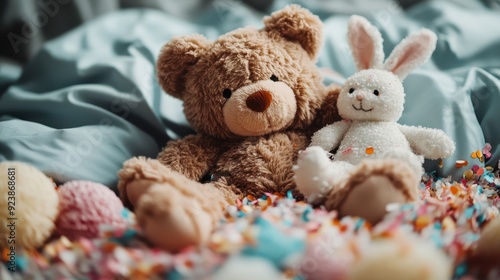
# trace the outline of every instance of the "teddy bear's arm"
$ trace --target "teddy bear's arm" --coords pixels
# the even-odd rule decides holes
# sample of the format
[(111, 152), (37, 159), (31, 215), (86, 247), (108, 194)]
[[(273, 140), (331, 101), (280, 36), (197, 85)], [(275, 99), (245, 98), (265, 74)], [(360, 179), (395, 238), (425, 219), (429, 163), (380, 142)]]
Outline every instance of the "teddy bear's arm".
[(333, 84), (326, 87), (326, 94), (320, 106), (317, 110), (314, 120), (310, 127), (309, 131), (311, 135), (315, 132), (324, 127), (328, 125), (341, 120), (342, 119), (338, 113), (337, 102), (338, 97), (340, 90), (340, 86)]
[(399, 125), (400, 131), (404, 134), (406, 138), (409, 142), (412, 149), (416, 154), (420, 154), (427, 158), (432, 159), (446, 158), (453, 154), (455, 150), (455, 144), (452, 139), (445, 134), (442, 130), (430, 128), (403, 125)]
[(351, 123), (346, 121), (341, 121), (329, 125), (321, 129), (314, 134), (311, 140), (310, 146), (319, 146), (326, 151), (330, 151), (338, 146), (351, 125)]
[(182, 139), (168, 142), (164, 149), (158, 155), (157, 159), (163, 164), (193, 180), (198, 181), (214, 166), (224, 147), (209, 137), (199, 134), (197, 135), (189, 135)]

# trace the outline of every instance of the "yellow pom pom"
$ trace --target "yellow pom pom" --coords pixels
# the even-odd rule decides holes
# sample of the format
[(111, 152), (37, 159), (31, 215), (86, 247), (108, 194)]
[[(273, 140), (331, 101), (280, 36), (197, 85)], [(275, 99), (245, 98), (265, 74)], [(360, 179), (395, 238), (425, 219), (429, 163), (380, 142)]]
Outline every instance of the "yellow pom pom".
[(0, 193), (2, 194), (0, 198), (0, 216), (2, 228), (0, 238), (0, 247), (9, 249), (23, 247), (29, 249), (37, 247), (43, 244), (50, 236), (54, 229), (54, 222), (57, 216), (59, 201), (57, 192), (54, 187), (53, 182), (41, 172), (37, 169), (29, 165), (19, 162), (2, 162), (0, 165)]

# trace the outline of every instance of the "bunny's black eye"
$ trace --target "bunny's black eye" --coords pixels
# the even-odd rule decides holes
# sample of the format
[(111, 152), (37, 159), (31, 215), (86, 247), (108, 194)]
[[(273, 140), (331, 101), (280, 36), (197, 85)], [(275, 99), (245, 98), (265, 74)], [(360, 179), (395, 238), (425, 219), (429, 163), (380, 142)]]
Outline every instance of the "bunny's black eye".
[(375, 96), (379, 96), (379, 94), (380, 94), (378, 90), (374, 90), (373, 93)]
[(227, 99), (229, 99), (231, 97), (232, 93), (230, 89), (226, 88), (227, 89), (224, 89), (223, 93), (223, 97)]
[(270, 78), (271, 80), (275, 82), (279, 81), (278, 77), (277, 76), (273, 74)]
[(356, 90), (354, 88), (350, 88), (349, 92), (350, 94), (354, 92)]

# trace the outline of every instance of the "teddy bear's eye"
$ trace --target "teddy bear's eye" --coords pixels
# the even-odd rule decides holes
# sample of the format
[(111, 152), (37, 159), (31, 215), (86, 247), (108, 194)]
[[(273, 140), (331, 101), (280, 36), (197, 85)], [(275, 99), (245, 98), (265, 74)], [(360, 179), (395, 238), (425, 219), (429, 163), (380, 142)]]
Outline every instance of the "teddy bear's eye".
[(380, 94), (378, 90), (375, 89), (373, 92), (373, 93), (375, 96), (379, 96), (379, 94)]
[(354, 88), (350, 88), (349, 92), (350, 94), (354, 92), (356, 90)]
[(223, 93), (223, 97), (227, 99), (229, 99), (231, 97), (232, 93), (230, 89), (226, 88), (227, 89), (224, 89)]
[(279, 78), (275, 75), (273, 74), (270, 78), (271, 80), (275, 82), (279, 81)]

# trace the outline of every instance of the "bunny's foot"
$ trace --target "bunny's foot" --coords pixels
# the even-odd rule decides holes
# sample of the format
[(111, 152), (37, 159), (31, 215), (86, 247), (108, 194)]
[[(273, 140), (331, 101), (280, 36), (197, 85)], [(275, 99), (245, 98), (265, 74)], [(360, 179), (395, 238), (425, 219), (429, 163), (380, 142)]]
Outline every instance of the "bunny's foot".
[(320, 147), (316, 146), (312, 146), (301, 152), (299, 155), (297, 163), (293, 168), (295, 175), (295, 180), (298, 190), (307, 197), (309, 202), (312, 203), (319, 201), (327, 193), (334, 187), (340, 183), (346, 176), (348, 170), (352, 168), (352, 165), (344, 162), (332, 162), (325, 151)]
[(325, 206), (330, 210), (337, 209), (340, 216), (358, 216), (363, 218), (373, 224), (377, 223), (382, 220), (387, 212), (386, 208), (388, 204), (395, 203), (401, 204), (415, 201), (418, 197), (418, 188), (419, 178), (415, 174), (414, 170), (406, 164), (398, 160), (392, 159), (385, 159), (381, 160), (365, 160), (356, 167), (340, 189), (333, 189), (326, 201)]

